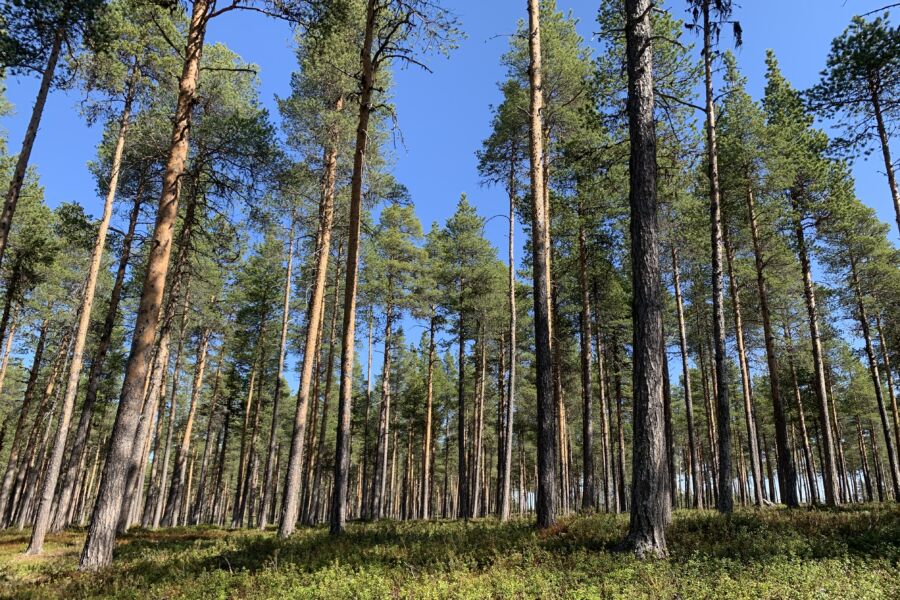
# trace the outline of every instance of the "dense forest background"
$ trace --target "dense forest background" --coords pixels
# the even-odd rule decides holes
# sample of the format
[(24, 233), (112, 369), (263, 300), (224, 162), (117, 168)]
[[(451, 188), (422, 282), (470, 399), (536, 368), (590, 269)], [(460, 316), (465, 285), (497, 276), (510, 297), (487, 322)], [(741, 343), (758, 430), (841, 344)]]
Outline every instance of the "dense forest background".
[(588, 10), (552, 0), (492, 4), (470, 31), (474, 8), (421, 0), (152, 1), (148, 0), (9, 0), (0, 9), (0, 61), (5, 77), (0, 165), (9, 182), (0, 218), (0, 527), (30, 531), (27, 554), (41, 555), (47, 534), (86, 527), (79, 567), (89, 572), (111, 564), (116, 540), (134, 530), (201, 526), (266, 531), (286, 540), (318, 524), (339, 538), (351, 522), (535, 518), (538, 530), (551, 532), (573, 514), (629, 514), (623, 545), (638, 557), (666, 557), (674, 509), (717, 510), (851, 506), (900, 502), (900, 414), (896, 397), (900, 362), (900, 192), (894, 175), (900, 90), (900, 32), (885, 5), (814, 10), (804, 27), (759, 5), (747, 10), (727, 0), (604, 1)]

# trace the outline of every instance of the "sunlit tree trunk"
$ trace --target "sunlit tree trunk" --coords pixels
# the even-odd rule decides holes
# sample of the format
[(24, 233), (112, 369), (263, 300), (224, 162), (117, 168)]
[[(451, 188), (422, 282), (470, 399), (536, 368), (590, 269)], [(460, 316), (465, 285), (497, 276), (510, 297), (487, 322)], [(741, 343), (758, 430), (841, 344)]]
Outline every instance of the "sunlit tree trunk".
[(376, 21), (376, 0), (367, 0), (366, 22), (361, 55), (361, 80), (357, 126), (349, 208), (349, 223), (343, 309), (341, 368), (341, 377), (337, 427), (333, 488), (329, 522), (332, 536), (343, 532), (346, 520), (346, 510), (350, 457), (350, 427), (352, 403), (359, 251), (362, 199), (362, 179), (369, 135), (369, 123), (372, 110), (372, 96), (375, 85), (376, 70), (372, 58)]
[[(337, 165), (337, 140), (332, 139), (332, 146), (325, 151), (325, 169), (323, 177), (316, 242), (316, 257), (311, 294), (306, 317), (306, 334), (294, 422), (283, 495), (278, 535), (283, 538), (290, 536), (295, 530), (300, 510), (300, 496), (309, 403), (324, 310), (324, 302), (334, 216), (334, 194)], [(335, 106), (339, 111), (343, 105), (343, 100), (339, 98)]]
[(536, 502), (537, 524), (539, 528), (545, 528), (555, 524), (557, 508), (556, 475), (557, 455), (551, 345), (551, 296), (549, 271), (550, 253), (548, 216), (544, 199), (544, 172), (542, 168), (544, 159), (542, 118), (543, 102), (541, 52), (540, 5), (539, 0), (528, 0), (530, 65), (530, 162), (532, 209), (532, 248), (537, 404), (538, 485)]
[(627, 106), (630, 143), (629, 177), (630, 233), (633, 290), (632, 307), (633, 331), (633, 444), (630, 522), (626, 543), (639, 557), (662, 556), (667, 553), (665, 528), (670, 516), (669, 481), (667, 472), (663, 388), (663, 369), (664, 343), (662, 318), (663, 308), (659, 259), (659, 242), (657, 218), (657, 174), (654, 108), (652, 29), (650, 18), (651, 4), (649, 0), (626, 0), (626, 57), (628, 84)]
[(156, 332), (169, 263), (174, 225), (176, 221), (180, 183), (188, 153), (188, 137), (209, 6), (209, 0), (194, 0), (187, 40), (170, 145), (160, 200), (130, 352), (125, 371), (125, 377), (107, 459), (103, 471), (87, 537), (81, 556), (79, 568), (83, 570), (96, 570), (111, 563), (116, 526), (118, 522), (132, 442), (138, 423), (143, 395), (143, 384), (148, 369)]

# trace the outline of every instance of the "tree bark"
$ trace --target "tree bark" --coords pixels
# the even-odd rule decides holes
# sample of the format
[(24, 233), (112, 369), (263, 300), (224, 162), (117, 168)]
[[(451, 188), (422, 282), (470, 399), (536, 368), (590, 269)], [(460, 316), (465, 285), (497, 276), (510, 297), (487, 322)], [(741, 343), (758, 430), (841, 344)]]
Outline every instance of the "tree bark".
[(176, 456), (166, 506), (165, 522), (170, 526), (177, 526), (181, 523), (182, 515), (181, 509), (185, 495), (185, 486), (187, 462), (190, 450), (191, 436), (201, 389), (202, 389), (211, 334), (208, 328), (201, 332), (187, 417), (185, 423), (180, 444)]
[[(331, 147), (325, 151), (325, 170), (323, 175), (316, 248), (316, 257), (311, 294), (307, 312), (307, 327), (291, 444), (285, 481), (278, 535), (282, 538), (289, 537), (294, 531), (299, 517), (301, 484), (310, 396), (324, 310), (324, 302), (334, 216), (334, 193), (337, 163), (337, 140), (333, 138)], [(344, 104), (340, 98), (335, 105), (339, 111)]]
[[(281, 398), (282, 381), (286, 351), (288, 328), (290, 313), (290, 299), (294, 250), (294, 242), (296, 222), (296, 217), (292, 216), (289, 234), (287, 263), (283, 296), (282, 316), (277, 373), (273, 398), (272, 419), (263, 482), (263, 506), (268, 506), (272, 501), (274, 493), (274, 481), (277, 477), (277, 472), (273, 472), (274, 464), (276, 457), (277, 435)], [(264, 510), (260, 514), (259, 529), (265, 529), (268, 523), (268, 511)]]
[[(24, 182), (31, 155), (47, 99), (64, 42), (65, 34), (65, 24), (59, 24), (54, 36), (46, 64), (43, 71), (37, 95), (13, 173), (0, 217), (0, 264), (2, 264), (14, 215)], [(0, 340), (5, 336), (5, 330), (0, 332)]]
[(705, 100), (707, 151), (710, 188), (710, 226), (712, 255), (711, 259), (713, 308), (713, 334), (718, 450), (718, 491), (716, 507), (719, 512), (728, 513), (733, 511), (730, 414), (730, 403), (728, 399), (728, 388), (725, 337), (723, 254), (721, 202), (719, 186), (718, 157), (712, 66), (713, 59), (712, 40), (713, 32), (710, 18), (711, 0), (703, 0), (703, 53), (705, 76)]
[(873, 109), (876, 119), (877, 128), (882, 151), (885, 170), (887, 176), (898, 227), (898, 231), (900, 231), (900, 194), (896, 180), (894, 168), (889, 146), (889, 140), (884, 120), (881, 104), (880, 92), (875, 78), (869, 80), (869, 87)]
[(677, 249), (673, 243), (671, 250), (676, 306), (676, 311), (679, 327), (679, 339), (682, 362), (684, 395), (685, 399), (687, 431), (693, 492), (692, 499), (692, 508), (703, 509), (702, 478), (695, 431), (690, 369), (689, 362), (689, 354), (681, 288), (680, 273)]
[(658, 251), (656, 134), (655, 130), (651, 9), (651, 0), (626, 0), (626, 47), (628, 86), (627, 106), (630, 143), (629, 177), (630, 229), (633, 288), (632, 310), (633, 328), (633, 450), (630, 524), (626, 544), (638, 557), (663, 556), (667, 553), (665, 529), (670, 513), (666, 452), (662, 362), (664, 346), (662, 316), (663, 312)]
[(37, 343), (35, 348), (22, 402), (20, 407), (4, 475), (0, 489), (0, 529), (9, 525), (8, 517), (10, 500), (13, 493), (13, 485), (18, 468), (19, 458), (22, 451), (23, 436), (25, 432), (28, 415), (33, 401), (48, 335), (50, 323), (48, 319), (44, 319), (41, 325)]
[(785, 332), (785, 340), (787, 344), (788, 365), (797, 408), (802, 440), (804, 460), (809, 490), (809, 499), (811, 503), (819, 503), (817, 479), (815, 471), (815, 465), (808, 434), (802, 396), (799, 386), (797, 373), (793, 358), (792, 333), (786, 319), (784, 324)]
[(859, 281), (856, 257), (850, 254), (851, 282), (858, 307), (858, 317), (864, 338), (866, 355), (868, 360), (870, 373), (872, 378), (879, 414), (881, 421), (890, 471), (894, 497), (895, 501), (900, 502), (900, 473), (895, 443), (893, 439), (884, 401), (883, 392), (877, 361), (873, 346), (868, 317)]
[(330, 534), (335, 535), (342, 533), (345, 527), (350, 455), (350, 428), (352, 404), (359, 252), (362, 196), (362, 179), (369, 135), (369, 124), (372, 108), (372, 95), (375, 85), (376, 68), (372, 58), (376, 21), (377, 0), (367, 0), (366, 21), (361, 57), (361, 82), (353, 170), (352, 170), (344, 296), (344, 310), (342, 330), (341, 376), (334, 469), (333, 492), (330, 513)]
[(50, 529), (51, 533), (63, 529), (69, 522), (72, 511), (68, 510), (79, 472), (78, 463), (85, 451), (98, 391), (103, 373), (103, 367), (110, 347), (117, 318), (119, 305), (124, 284), (143, 197), (144, 181), (142, 176), (129, 218), (129, 225), (122, 241), (122, 248), (101, 335), (90, 366), (82, 409), (65, 470), (57, 504), (57, 512)]
[[(900, 443), (900, 411), (898, 411), (898, 405), (894, 387), (893, 373), (890, 361), (890, 353), (886, 344), (880, 316), (876, 314), (875, 320), (884, 367), (889, 399), (891, 403), (895, 439)], [(2, 378), (0, 378), (0, 391), (2, 391)]]
[(210, 0), (194, 0), (185, 53), (171, 140), (155, 227), (135, 327), (116, 419), (110, 442), (110, 447), (101, 479), (88, 533), (79, 564), (80, 570), (96, 570), (111, 563), (116, 526), (119, 516), (132, 440), (138, 423), (143, 395), (143, 385), (154, 343), (171, 251), (173, 230), (177, 214), (180, 179), (183, 174), (188, 151), (191, 114), (195, 95)]
[(420, 501), (419, 506), (420, 518), (427, 520), (431, 518), (431, 485), (432, 437), (434, 371), (436, 346), (435, 341), (436, 319), (434, 306), (432, 309), (432, 315), (429, 321), (429, 337), (427, 357), (426, 402), (423, 427), (423, 455), (420, 482)]
[(727, 227), (724, 231), (724, 238), (735, 329), (743, 396), (745, 418), (753, 484), (753, 501), (758, 506), (762, 506), (763, 502), (762, 493), (762, 472), (755, 421), (755, 407), (753, 401), (749, 367), (744, 340), (743, 325), (739, 287), (734, 270), (734, 251), (729, 239)]
[(595, 503), (595, 492), (593, 446), (592, 367), (591, 342), (592, 338), (591, 325), (591, 309), (587, 273), (587, 247), (583, 201), (579, 201), (578, 263), (581, 300), (580, 321), (580, 353), (582, 404), (582, 475), (584, 490), (582, 497), (582, 510), (593, 510)]
[(819, 411), (819, 422), (821, 435), (820, 446), (822, 447), (825, 461), (822, 466), (825, 495), (825, 503), (830, 506), (836, 506), (840, 502), (833, 436), (829, 415), (821, 338), (819, 331), (818, 314), (810, 264), (801, 217), (798, 213), (799, 207), (792, 191), (791, 198), (797, 247), (804, 283), (804, 294), (809, 323), (814, 369), (813, 388), (815, 392)]
[(538, 486), (536, 502), (538, 528), (546, 528), (555, 524), (557, 508), (556, 475), (557, 455), (551, 345), (551, 308), (549, 267), (550, 255), (549, 223), (546, 204), (544, 200), (544, 172), (542, 168), (544, 159), (542, 119), (543, 102), (541, 51), (540, 6), (539, 0), (528, 0), (530, 65), (530, 162), (532, 209), (532, 248), (537, 404)]
[(83, 364), (83, 357), (98, 278), (117, 189), (126, 136), (131, 116), (132, 94), (127, 90), (124, 107), (119, 120), (119, 130), (112, 160), (111, 170), (103, 212), (92, 252), (80, 307), (71, 360), (56, 436), (44, 476), (43, 487), (29, 545), (25, 553), (33, 555), (41, 553), (45, 537), (49, 527), (54, 495), (61, 467)]
[(788, 435), (785, 411), (780, 392), (778, 360), (771, 320), (771, 314), (768, 297), (768, 290), (764, 268), (765, 263), (758, 226), (753, 190), (748, 187), (746, 198), (751, 235), (753, 243), (757, 285), (764, 336), (770, 391), (773, 405), (778, 482), (783, 502), (789, 507), (796, 507), (799, 503), (796, 494), (796, 469), (788, 449)]
[(507, 384), (507, 396), (505, 405), (504, 426), (504, 444), (501, 462), (503, 466), (500, 485), (499, 512), (500, 520), (504, 522), (510, 519), (513, 420), (515, 414), (516, 384), (517, 339), (516, 279), (515, 274), (515, 212), (516, 190), (515, 165), (511, 165), (508, 185), (509, 205), (508, 254), (508, 301), (509, 321), (508, 328), (509, 350), (509, 368)]

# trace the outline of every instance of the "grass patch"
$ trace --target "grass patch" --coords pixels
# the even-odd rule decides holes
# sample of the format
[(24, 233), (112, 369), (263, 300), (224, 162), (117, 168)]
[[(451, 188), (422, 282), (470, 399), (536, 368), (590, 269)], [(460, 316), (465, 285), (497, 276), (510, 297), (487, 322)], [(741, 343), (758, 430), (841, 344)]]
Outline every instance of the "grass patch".
[(272, 532), (232, 531), (210, 527), (135, 531), (117, 543), (114, 566), (93, 575), (75, 572), (84, 533), (76, 530), (49, 537), (43, 557), (23, 557), (28, 535), (15, 531), (0, 532), (0, 598), (66, 599), (95, 598), (173, 599), (364, 598), (785, 598), (900, 598), (900, 506), (869, 506), (830, 510), (784, 510), (741, 511), (728, 518), (709, 511), (677, 511), (669, 535), (670, 559), (644, 561), (610, 550), (624, 536), (628, 517), (607, 515), (576, 516), (565, 519), (550, 533), (537, 533), (528, 520), (502, 524), (492, 520), (351, 524), (345, 536), (332, 540), (324, 528), (302, 529), (287, 541), (278, 540)]

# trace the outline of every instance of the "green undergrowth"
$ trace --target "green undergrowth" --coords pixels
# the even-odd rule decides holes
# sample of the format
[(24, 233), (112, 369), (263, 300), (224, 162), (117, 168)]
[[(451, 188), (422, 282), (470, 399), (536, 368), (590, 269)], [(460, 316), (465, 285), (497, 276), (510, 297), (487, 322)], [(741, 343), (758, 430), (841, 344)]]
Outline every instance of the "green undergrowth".
[(76, 531), (50, 536), (43, 557), (23, 557), (28, 532), (0, 531), (0, 598), (66, 599), (95, 598), (175, 599), (276, 598), (671, 598), (786, 598), (900, 598), (900, 507), (871, 505), (835, 510), (742, 510), (729, 518), (711, 512), (677, 511), (668, 534), (670, 557), (664, 560), (637, 561), (632, 555), (614, 550), (627, 528), (627, 516), (604, 515), (574, 516), (563, 520), (550, 532), (536, 532), (529, 520), (502, 524), (494, 520), (351, 524), (346, 534), (333, 540), (324, 528), (299, 530), (289, 541), (278, 540), (272, 532), (232, 531), (215, 528), (179, 528), (155, 531), (138, 530), (118, 541), (113, 567), (88, 575), (75, 570), (84, 532)]

